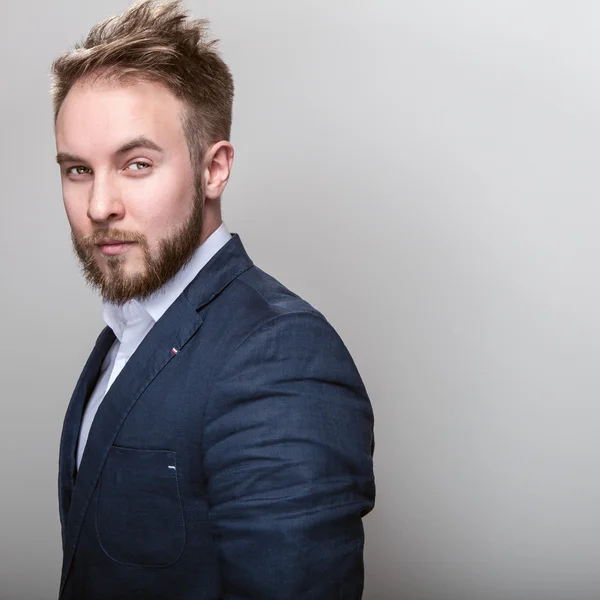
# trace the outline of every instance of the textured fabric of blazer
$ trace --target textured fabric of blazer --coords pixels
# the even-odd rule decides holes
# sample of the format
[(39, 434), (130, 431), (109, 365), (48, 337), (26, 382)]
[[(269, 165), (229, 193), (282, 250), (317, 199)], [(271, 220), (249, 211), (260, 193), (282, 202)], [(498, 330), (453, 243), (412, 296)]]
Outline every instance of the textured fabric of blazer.
[(343, 342), (320, 313), (254, 265), (235, 234), (154, 325), (107, 392), (93, 423), (79, 470), (75, 477), (75, 451), (83, 410), (96, 382), (103, 361), (115, 338), (109, 327), (102, 331), (80, 377), (65, 416), (59, 460), (59, 502), (63, 541), (63, 561), (60, 600), (311, 600), (360, 599), (363, 586), (363, 517), (374, 504), (373, 451), (373, 414), (363, 383)]

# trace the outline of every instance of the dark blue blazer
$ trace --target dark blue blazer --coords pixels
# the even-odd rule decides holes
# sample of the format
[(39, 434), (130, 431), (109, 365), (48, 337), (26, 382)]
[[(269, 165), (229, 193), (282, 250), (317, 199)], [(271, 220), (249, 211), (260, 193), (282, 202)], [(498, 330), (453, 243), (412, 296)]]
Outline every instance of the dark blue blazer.
[(77, 477), (75, 473), (75, 451), (83, 409), (96, 382), (102, 362), (115, 339), (111, 329), (103, 329), (79, 379), (66, 414), (60, 450), (59, 496), (64, 552), (60, 600), (255, 600), (352, 600), (361, 598), (363, 583), (363, 531), (361, 519), (374, 505), (374, 484), (372, 464), (373, 415), (363, 383), (344, 344), (321, 314), (251, 263), (237, 234), (220, 250), (152, 328), (106, 394), (93, 423)]

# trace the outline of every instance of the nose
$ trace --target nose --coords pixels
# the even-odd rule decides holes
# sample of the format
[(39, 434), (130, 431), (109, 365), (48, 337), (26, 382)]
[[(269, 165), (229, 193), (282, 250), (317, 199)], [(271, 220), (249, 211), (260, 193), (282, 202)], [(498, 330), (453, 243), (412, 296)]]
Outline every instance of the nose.
[(108, 175), (104, 176), (100, 176), (96, 174), (90, 193), (87, 215), (90, 220), (99, 223), (104, 223), (118, 220), (123, 218), (124, 214), (124, 205), (118, 188)]

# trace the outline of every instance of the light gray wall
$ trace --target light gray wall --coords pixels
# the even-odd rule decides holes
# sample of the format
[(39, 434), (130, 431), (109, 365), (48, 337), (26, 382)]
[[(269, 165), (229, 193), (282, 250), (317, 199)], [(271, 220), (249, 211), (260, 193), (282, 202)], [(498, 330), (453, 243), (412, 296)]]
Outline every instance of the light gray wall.
[[(590, 0), (362, 0), (187, 0), (194, 15), (209, 17), (238, 83), (233, 140), (237, 151), (234, 175), (224, 201), (226, 224), (241, 235), (255, 261), (315, 304), (339, 330), (353, 354), (370, 391), (376, 415), (378, 503), (366, 521), (366, 600), (597, 600), (600, 596), (600, 287), (597, 268), (600, 245), (599, 161), (600, 3)], [(54, 597), (59, 577), (60, 549), (56, 494), (57, 453), (62, 418), (74, 383), (101, 324), (99, 303), (83, 285), (71, 254), (54, 152), (47, 73), (51, 59), (81, 37), (94, 22), (127, 6), (124, 0), (6, 2), (0, 39), (2, 227), (0, 274), (2, 279), (0, 446), (0, 599), (39, 600)]]

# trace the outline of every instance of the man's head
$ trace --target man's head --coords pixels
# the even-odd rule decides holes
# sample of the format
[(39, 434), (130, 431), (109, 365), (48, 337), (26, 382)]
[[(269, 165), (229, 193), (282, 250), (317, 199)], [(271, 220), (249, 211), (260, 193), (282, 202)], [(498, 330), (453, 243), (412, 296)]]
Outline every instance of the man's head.
[(61, 170), (64, 203), (72, 231), (73, 243), (89, 282), (98, 287), (105, 298), (119, 304), (135, 297), (146, 297), (166, 283), (189, 259), (195, 250), (220, 224), (220, 197), (228, 179), (234, 153), (229, 141), (234, 84), (229, 71), (214, 49), (214, 42), (206, 41), (206, 21), (188, 21), (176, 2), (158, 3), (147, 0), (135, 3), (128, 11), (93, 27), (84, 43), (53, 63), (53, 93), (57, 155)]

